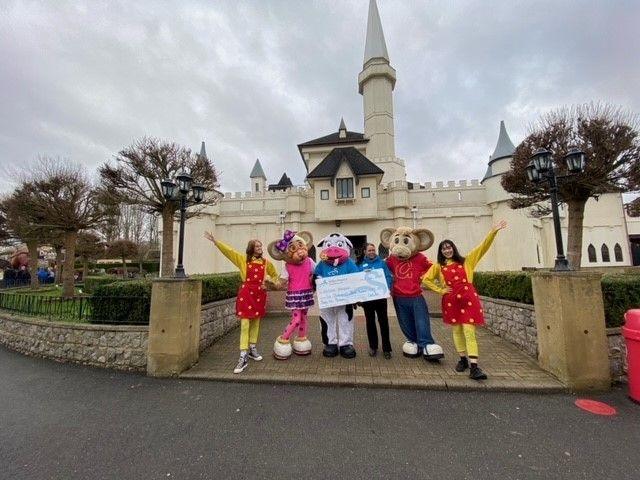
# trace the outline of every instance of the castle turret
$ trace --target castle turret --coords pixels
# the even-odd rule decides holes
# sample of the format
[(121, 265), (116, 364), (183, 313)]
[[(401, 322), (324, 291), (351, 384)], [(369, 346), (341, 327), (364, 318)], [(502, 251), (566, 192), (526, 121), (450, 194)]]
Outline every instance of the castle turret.
[(364, 136), (369, 139), (366, 152), (367, 157), (380, 167), (385, 172), (383, 182), (388, 182), (407, 179), (403, 160), (396, 159), (395, 148), (393, 107), (393, 92), (396, 81), (396, 74), (395, 69), (391, 67), (376, 1), (370, 0), (368, 18), (363, 68), (358, 77), (359, 92), (363, 97), (364, 121)]
[(254, 166), (250, 174), (251, 191), (257, 193), (264, 193), (266, 190), (266, 177), (261, 165), (259, 159), (256, 159)]

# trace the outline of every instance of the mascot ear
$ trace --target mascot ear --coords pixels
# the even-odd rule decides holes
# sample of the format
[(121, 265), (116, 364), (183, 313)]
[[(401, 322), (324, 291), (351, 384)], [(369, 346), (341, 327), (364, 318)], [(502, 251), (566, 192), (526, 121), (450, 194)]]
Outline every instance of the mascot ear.
[(388, 249), (390, 245), (391, 236), (392, 236), (395, 231), (395, 229), (391, 228), (386, 228), (381, 231), (380, 235), (380, 239), (383, 246)]
[(307, 231), (302, 231), (297, 233), (298, 237), (299, 236), (305, 241), (307, 248), (311, 248), (313, 245), (313, 238), (311, 233)]
[(344, 239), (349, 247), (352, 249), (353, 249), (353, 246), (350, 240), (346, 237), (344, 237)]
[(271, 241), (267, 247), (267, 251), (271, 257), (275, 260), (280, 261), (285, 259), (285, 252), (283, 252), (279, 251), (276, 247), (277, 241)]
[(433, 233), (429, 230), (425, 229), (415, 229), (411, 232), (418, 238), (419, 242), (417, 246), (417, 251), (423, 251), (428, 249), (434, 242), (434, 237)]

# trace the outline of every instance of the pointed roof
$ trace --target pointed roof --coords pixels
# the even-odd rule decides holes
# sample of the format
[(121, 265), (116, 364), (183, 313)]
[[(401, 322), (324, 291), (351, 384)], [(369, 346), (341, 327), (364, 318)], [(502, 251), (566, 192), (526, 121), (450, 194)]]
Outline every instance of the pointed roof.
[(373, 58), (382, 58), (389, 62), (389, 58), (383, 31), (376, 1), (377, 0), (370, 0), (368, 16), (366, 40), (363, 65)]
[(203, 141), (202, 140), (200, 152), (199, 154), (201, 157), (208, 158), (206, 152), (205, 146), (205, 142)]
[(290, 179), (287, 175), (288, 174), (284, 173), (278, 183), (269, 185), (268, 190), (274, 191), (279, 190), (285, 190), (288, 188), (293, 187), (293, 185)]
[(250, 178), (264, 178), (266, 181), (266, 176), (260, 163), (259, 159), (256, 159), (256, 161), (250, 174)]
[(507, 132), (503, 120), (500, 123), (500, 128), (499, 137), (494, 151), (490, 158), (490, 163), (497, 159), (505, 157), (512, 156), (515, 150), (515, 147), (512, 142)]
[(341, 120), (338, 131), (343, 130), (347, 131), (346, 123), (345, 125), (344, 119), (345, 118), (341, 117)]
[(343, 161), (348, 163), (351, 170), (356, 176), (367, 175), (384, 174), (384, 171), (372, 162), (354, 147), (343, 147), (339, 148), (334, 148), (318, 165), (314, 170), (307, 175), (307, 178), (334, 178)]

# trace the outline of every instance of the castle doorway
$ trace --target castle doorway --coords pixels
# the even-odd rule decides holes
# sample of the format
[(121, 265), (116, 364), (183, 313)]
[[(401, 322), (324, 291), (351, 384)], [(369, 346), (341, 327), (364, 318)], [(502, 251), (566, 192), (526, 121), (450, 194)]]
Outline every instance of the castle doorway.
[(351, 257), (352, 260), (357, 263), (363, 258), (366, 245), (367, 239), (366, 235), (353, 235), (351, 236), (347, 235), (347, 237), (351, 242), (353, 246)]

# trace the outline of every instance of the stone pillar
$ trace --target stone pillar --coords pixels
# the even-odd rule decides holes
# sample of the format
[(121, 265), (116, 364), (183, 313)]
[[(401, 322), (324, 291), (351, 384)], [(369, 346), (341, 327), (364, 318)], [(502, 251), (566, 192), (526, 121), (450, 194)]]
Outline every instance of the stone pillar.
[(546, 271), (534, 273), (532, 279), (538, 341), (538, 361), (540, 366), (553, 374), (573, 391), (588, 390), (605, 390), (610, 388), (610, 378), (608, 352), (600, 274), (583, 272), (560, 272)]
[(194, 364), (198, 361), (200, 328), (202, 281), (193, 279), (162, 278), (153, 281), (151, 303), (149, 330), (147, 374), (151, 376), (164, 377), (177, 375)]

